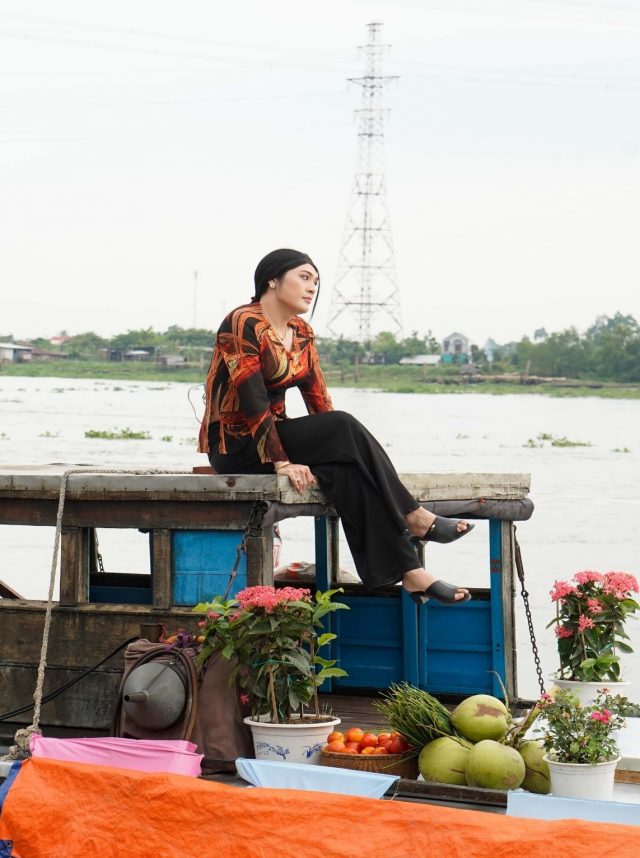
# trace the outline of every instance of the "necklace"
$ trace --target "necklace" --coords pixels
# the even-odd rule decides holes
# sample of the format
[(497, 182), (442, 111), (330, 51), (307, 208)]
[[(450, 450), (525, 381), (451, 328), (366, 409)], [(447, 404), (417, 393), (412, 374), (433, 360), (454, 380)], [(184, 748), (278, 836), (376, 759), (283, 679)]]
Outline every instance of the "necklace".
[(284, 334), (280, 334), (275, 325), (263, 308), (263, 313), (277, 337), (283, 344), (285, 340), (289, 331), (289, 327), (287, 323)]

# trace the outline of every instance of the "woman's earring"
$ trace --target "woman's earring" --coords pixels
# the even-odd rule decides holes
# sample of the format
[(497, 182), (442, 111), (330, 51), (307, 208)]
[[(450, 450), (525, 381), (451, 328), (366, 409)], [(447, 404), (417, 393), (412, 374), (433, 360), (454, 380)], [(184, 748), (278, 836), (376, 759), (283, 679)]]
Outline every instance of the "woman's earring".
[(275, 285), (277, 284), (274, 283), (270, 283), (269, 286), (271, 289), (275, 289)]

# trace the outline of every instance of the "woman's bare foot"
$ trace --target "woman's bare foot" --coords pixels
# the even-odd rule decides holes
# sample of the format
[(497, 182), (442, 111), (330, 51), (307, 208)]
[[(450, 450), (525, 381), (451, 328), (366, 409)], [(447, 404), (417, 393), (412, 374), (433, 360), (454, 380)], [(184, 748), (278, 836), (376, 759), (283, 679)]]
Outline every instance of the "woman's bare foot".
[[(423, 568), (419, 567), (404, 574), (402, 581), (403, 588), (409, 592), (423, 592), (429, 588), (438, 579), (434, 573), (429, 572)], [(469, 591), (461, 587), (457, 589), (455, 597), (456, 601), (464, 600)]]
[[(436, 516), (431, 512), (421, 507), (405, 515), (405, 519), (411, 536), (423, 537), (429, 531), (435, 520)], [(467, 531), (468, 522), (464, 520), (459, 520), (457, 528), (460, 533)]]

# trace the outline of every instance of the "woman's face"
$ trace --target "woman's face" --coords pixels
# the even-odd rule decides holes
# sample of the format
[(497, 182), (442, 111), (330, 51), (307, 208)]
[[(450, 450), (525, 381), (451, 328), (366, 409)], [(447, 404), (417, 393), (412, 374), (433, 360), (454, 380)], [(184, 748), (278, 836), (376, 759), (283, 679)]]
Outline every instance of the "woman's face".
[(306, 263), (298, 267), (287, 271), (280, 279), (275, 281), (275, 295), (278, 301), (285, 305), (294, 314), (305, 313), (309, 311), (318, 287), (318, 273), (312, 265)]

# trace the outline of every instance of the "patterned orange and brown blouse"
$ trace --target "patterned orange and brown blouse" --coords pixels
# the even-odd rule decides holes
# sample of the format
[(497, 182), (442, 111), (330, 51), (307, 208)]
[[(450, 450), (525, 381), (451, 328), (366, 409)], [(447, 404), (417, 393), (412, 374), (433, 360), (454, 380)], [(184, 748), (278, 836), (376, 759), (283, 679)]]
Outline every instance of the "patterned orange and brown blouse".
[(198, 450), (209, 453), (208, 429), (211, 422), (220, 421), (220, 454), (226, 453), (225, 435), (236, 437), (253, 436), (261, 462), (276, 462), (288, 459), (276, 429), (276, 421), (286, 419), (285, 394), (288, 388), (298, 386), (309, 414), (333, 410), (318, 358), (313, 330), (302, 318), (295, 316), (287, 323), (294, 329), (290, 352), (286, 350), (264, 313), (259, 301), (237, 308), (227, 315), (219, 329), (205, 385), (205, 412), (200, 431)]

